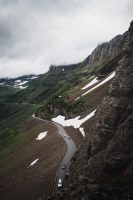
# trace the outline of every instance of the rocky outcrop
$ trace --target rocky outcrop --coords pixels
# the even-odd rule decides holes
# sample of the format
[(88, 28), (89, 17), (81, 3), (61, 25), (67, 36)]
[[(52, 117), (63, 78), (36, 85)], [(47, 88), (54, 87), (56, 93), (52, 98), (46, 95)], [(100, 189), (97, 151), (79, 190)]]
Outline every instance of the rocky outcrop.
[(118, 35), (108, 42), (103, 43), (98, 45), (94, 50), (91, 55), (90, 55), (81, 63), (82, 67), (83, 65), (89, 67), (96, 63), (100, 62), (106, 59), (112, 58), (118, 55), (121, 51), (124, 46), (127, 35), (127, 32), (126, 32), (122, 35)]
[(127, 32), (126, 32), (122, 35), (118, 35), (108, 42), (103, 43), (98, 45), (90, 55), (84, 60), (80, 63), (68, 65), (61, 65), (57, 66), (55, 65), (51, 65), (49, 69), (49, 73), (67, 73), (71, 72), (76, 69), (86, 67), (93, 67), (93, 65), (101, 63), (106, 60), (109, 59), (113, 58), (120, 54), (125, 44), (126, 39), (127, 35)]
[(53, 74), (64, 73), (69, 73), (76, 69), (80, 68), (80, 63), (76, 63), (78, 64), (63, 65), (55, 66), (57, 65), (51, 65), (49, 68), (49, 73), (55, 73)]
[[(130, 27), (127, 34), (123, 48), (123, 55), (118, 67), (117, 68), (116, 75), (111, 86), (109, 94), (107, 97), (105, 97), (102, 103), (99, 107), (96, 113), (95, 119), (91, 130), (93, 133), (91, 138), (82, 145), (80, 150), (77, 153), (72, 161), (71, 172), (71, 185), (61, 193), (58, 194), (55, 199), (72, 200), (77, 200), (81, 199), (86, 200), (129, 200), (133, 199), (133, 55), (133, 23), (132, 21)], [(115, 48), (110, 51), (115, 52)], [(105, 44), (104, 48), (108, 47)]]

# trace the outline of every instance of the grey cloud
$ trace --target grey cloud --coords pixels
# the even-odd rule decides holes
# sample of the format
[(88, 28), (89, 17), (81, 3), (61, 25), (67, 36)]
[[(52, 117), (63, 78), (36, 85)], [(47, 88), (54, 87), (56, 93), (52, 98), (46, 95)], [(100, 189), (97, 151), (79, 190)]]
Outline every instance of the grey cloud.
[(18, 3), (19, 3), (19, 0), (0, 0), (0, 5), (6, 6), (11, 5)]
[(9, 43), (10, 43), (12, 36), (11, 29), (10, 31), (9, 27), (7, 27), (1, 20), (0, 22), (0, 45), (4, 47), (6, 45)]
[(78, 62), (85, 58), (96, 46), (100, 42), (109, 40), (116, 35), (126, 31), (132, 18), (132, 7), (133, 5), (132, 0), (114, 0), (110, 1), (102, 0), (69, 0), (65, 1), (61, 0), (0, 0), (0, 72), (1, 76), (16, 76), (28, 73), (39, 73), (46, 72), (50, 64), (57, 64)]

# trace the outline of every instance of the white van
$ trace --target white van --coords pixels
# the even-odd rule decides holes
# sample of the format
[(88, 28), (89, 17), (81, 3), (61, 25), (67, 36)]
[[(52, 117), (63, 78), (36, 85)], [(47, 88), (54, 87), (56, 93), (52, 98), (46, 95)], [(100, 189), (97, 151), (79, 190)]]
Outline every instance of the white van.
[(62, 183), (62, 179), (59, 179), (58, 182), (58, 188), (62, 188), (63, 184)]

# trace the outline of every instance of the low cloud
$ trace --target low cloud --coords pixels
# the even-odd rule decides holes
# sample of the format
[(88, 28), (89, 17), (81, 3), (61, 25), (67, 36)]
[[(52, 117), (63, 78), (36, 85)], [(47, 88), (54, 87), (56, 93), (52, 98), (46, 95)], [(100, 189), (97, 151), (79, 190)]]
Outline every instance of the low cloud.
[(14, 77), (26, 74), (33, 73), (37, 74), (46, 72), (48, 69), (50, 64), (68, 64), (82, 61), (85, 57), (89, 55), (93, 49), (98, 45), (96, 44), (109, 40), (118, 34), (120, 34), (126, 31), (132, 18), (133, 8), (133, 4), (132, 0), (113, 0), (109, 2), (105, 0), (68, 0), (66, 1), (58, 0), (0, 0), (0, 77)]

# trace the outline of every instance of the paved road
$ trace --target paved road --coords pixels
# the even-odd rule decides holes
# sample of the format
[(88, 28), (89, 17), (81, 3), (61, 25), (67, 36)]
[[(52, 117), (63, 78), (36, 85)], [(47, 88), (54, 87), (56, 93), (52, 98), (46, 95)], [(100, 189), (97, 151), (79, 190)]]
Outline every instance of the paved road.
[[(66, 142), (67, 148), (65, 155), (61, 163), (57, 172), (56, 176), (55, 185), (56, 183), (55, 188), (56, 188), (58, 184), (58, 180), (61, 179), (62, 179), (64, 186), (66, 183), (65, 176), (65, 172), (69, 172), (70, 162), (70, 161), (74, 154), (76, 150), (76, 146), (74, 142), (71, 137), (70, 137), (66, 131), (63, 127), (63, 126), (57, 123), (53, 122), (52, 122), (58, 129), (58, 133), (62, 136), (64, 141)], [(47, 122), (45, 121), (48, 121), (37, 117), (33, 114), (32, 117), (39, 120)], [(62, 166), (65, 164), (66, 167), (64, 168), (66, 169), (62, 169)]]
[[(69, 172), (70, 162), (70, 161), (74, 154), (76, 150), (76, 146), (73, 140), (72, 139), (61, 125), (57, 123), (53, 122), (58, 129), (59, 134), (63, 137), (64, 141), (66, 142), (67, 148), (65, 155), (59, 167), (57, 174), (57, 178), (56, 182), (58, 185), (58, 180), (61, 179), (62, 179), (63, 183), (65, 183), (65, 172)], [(64, 170), (62, 168), (63, 164), (64, 165), (66, 166)]]

